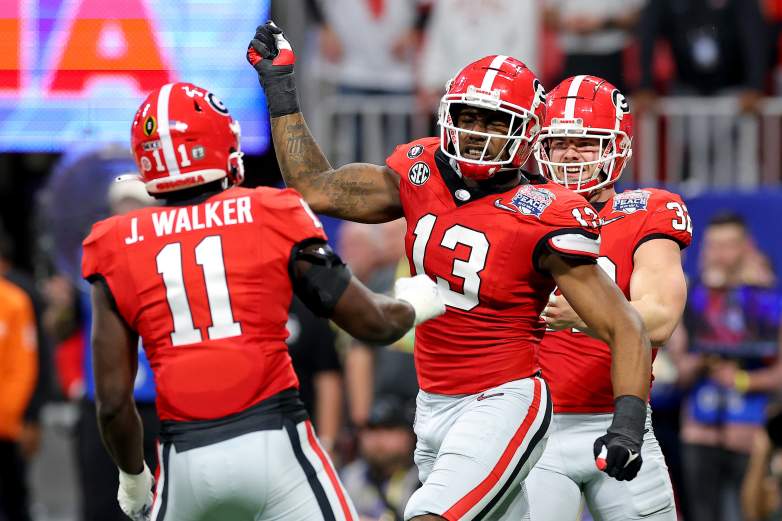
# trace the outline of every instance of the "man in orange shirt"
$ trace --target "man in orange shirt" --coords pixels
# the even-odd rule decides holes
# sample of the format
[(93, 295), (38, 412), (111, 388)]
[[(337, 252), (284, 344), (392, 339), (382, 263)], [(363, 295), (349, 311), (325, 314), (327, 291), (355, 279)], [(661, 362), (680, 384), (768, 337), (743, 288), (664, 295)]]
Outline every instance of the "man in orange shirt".
[(27, 501), (27, 494), (22, 457), (19, 450), (18, 439), (21, 432), (23, 416), (36, 383), (37, 371), (37, 351), (34, 314), (31, 301), (24, 291), (4, 279), (0, 278), (0, 516), (4, 515), (9, 519), (23, 521), (30, 520)]

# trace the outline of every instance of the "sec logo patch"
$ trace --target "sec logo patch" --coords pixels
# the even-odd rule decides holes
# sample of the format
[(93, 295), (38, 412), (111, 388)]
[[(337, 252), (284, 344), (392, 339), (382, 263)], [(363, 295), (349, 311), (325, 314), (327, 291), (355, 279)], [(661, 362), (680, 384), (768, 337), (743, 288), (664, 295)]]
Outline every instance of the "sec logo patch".
[(416, 162), (410, 169), (408, 175), (411, 182), (416, 185), (419, 186), (423, 185), (430, 177), (430, 171), (429, 167), (426, 163), (422, 162)]

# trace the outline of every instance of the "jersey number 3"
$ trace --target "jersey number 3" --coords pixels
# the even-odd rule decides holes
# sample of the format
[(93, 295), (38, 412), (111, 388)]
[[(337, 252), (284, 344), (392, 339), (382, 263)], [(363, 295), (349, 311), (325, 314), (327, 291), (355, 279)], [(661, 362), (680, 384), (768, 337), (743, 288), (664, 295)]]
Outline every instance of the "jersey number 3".
[[(212, 325), (207, 328), (208, 339), (213, 340), (241, 335), (241, 324), (235, 321), (232, 313), (223, 257), (221, 238), (218, 234), (204, 238), (195, 248), (196, 264), (202, 266)], [(162, 276), (165, 287), (168, 304), (172, 314), (174, 329), (170, 335), (173, 347), (202, 342), (202, 332), (194, 326), (191, 309), (185, 287), (183, 269), (181, 243), (170, 243), (161, 249), (156, 258), (157, 270)]]
[[(435, 277), (446, 305), (467, 311), (476, 307), (479, 303), (479, 294), (481, 282), (479, 274), (485, 267), (489, 247), (489, 243), (484, 233), (458, 225), (454, 225), (445, 231), (440, 246), (454, 250), (459, 243), (471, 248), (468, 260), (455, 259), (453, 263), (452, 274), (456, 277), (463, 279), (463, 293), (452, 290), (449, 282), (441, 277)], [(436, 215), (426, 214), (417, 223), (414, 232), (415, 238), (412, 254), (416, 274), (424, 274), (424, 257), (436, 220)]]

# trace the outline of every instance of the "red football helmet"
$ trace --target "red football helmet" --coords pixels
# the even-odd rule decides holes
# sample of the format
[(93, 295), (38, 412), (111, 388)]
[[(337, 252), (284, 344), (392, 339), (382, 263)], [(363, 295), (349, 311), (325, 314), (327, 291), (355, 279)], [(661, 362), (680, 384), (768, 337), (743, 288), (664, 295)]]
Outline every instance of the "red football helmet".
[[(611, 185), (617, 181), (632, 153), (631, 143), (633, 134), (633, 124), (627, 101), (618, 89), (608, 82), (598, 77), (581, 75), (566, 79), (548, 93), (546, 119), (534, 154), (543, 174), (553, 181), (577, 192), (589, 192)], [(553, 162), (550, 154), (552, 139), (589, 138), (597, 140), (599, 155), (596, 160), (575, 162)]]
[(148, 193), (155, 194), (184, 189), (225, 178), (225, 187), (240, 184), (244, 178), (239, 123), (232, 119), (226, 107), (218, 97), (206, 90), (189, 83), (169, 83), (150, 93), (136, 113), (131, 130), (131, 148)]
[[(461, 175), (478, 180), (487, 180), (503, 168), (519, 168), (527, 161), (536, 140), (545, 115), (545, 90), (533, 72), (522, 62), (512, 57), (500, 55), (489, 55), (466, 66), (447, 85), (439, 107), (438, 122), (441, 128), (441, 151), (457, 162)], [(460, 105), (464, 105), (503, 112), (511, 116), (507, 134), (503, 136), (493, 133), (463, 129), (455, 125), (457, 114), (452, 110)], [(464, 157), (460, 141), (466, 135), (478, 136), (486, 140), (481, 156), (477, 158)], [(499, 137), (507, 140), (500, 153), (493, 157), (486, 157), (490, 139)]]

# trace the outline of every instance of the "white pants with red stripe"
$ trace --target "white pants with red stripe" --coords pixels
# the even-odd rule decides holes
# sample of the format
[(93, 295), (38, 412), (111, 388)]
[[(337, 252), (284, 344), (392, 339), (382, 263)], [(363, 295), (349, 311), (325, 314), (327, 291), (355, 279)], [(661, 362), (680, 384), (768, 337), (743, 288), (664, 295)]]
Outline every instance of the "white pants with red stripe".
[(531, 521), (574, 521), (581, 518), (582, 501), (585, 501), (595, 521), (621, 521), (636, 520), (673, 521), (677, 519), (671, 482), (663, 455), (653, 432), (651, 420), (651, 409), (648, 409), (642, 453), (643, 462), (639, 474), (632, 481), (617, 481), (596, 468), (593, 453), (594, 440), (604, 434), (612, 422), (612, 414), (555, 414), (546, 450), (526, 481), (531, 511)]
[(438, 515), (450, 520), (471, 520), (476, 519), (521, 521), (527, 514), (527, 503), (522, 482), (544, 449), (551, 416), (551, 404), (545, 381), (538, 376), (510, 382), (474, 395), (438, 395), (420, 391), (417, 400), (415, 431), (417, 438), (415, 460), (423, 486), (413, 494), (405, 509), (405, 520), (428, 513)]
[(217, 443), (178, 453), (174, 445), (167, 442), (160, 447), (160, 468), (151, 518), (152, 521), (201, 521), (224, 520), (275, 521), (358, 521), (358, 516), (338, 477), (328, 456), (317, 440), (309, 420), (295, 424), (289, 420), (282, 429), (257, 431)]

